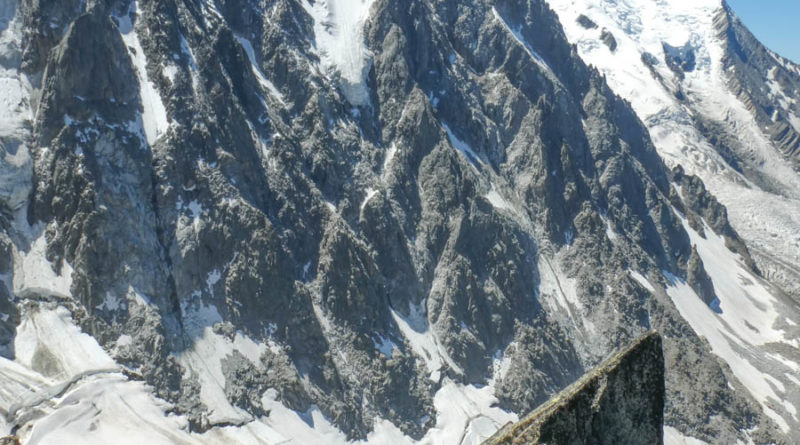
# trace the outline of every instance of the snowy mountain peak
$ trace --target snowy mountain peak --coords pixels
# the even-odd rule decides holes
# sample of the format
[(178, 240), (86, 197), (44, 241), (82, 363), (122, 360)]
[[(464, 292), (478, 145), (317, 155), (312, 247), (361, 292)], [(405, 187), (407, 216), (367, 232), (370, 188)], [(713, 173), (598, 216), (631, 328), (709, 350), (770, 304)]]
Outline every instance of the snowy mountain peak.
[(661, 332), (666, 368), (665, 438), (678, 443), (765, 443), (800, 440), (796, 384), (800, 381), (800, 257), (797, 104), (800, 70), (760, 45), (722, 3), (709, 1), (475, 0), (468, 5), (454, 0), (244, 0), (162, 1), (0, 0), (0, 109), (0, 415), (0, 433), (15, 432), (27, 443), (177, 443), (477, 444), (537, 407), (623, 345), (653, 329)]
[[(669, 165), (678, 165), (701, 178), (711, 191), (727, 208), (733, 228), (746, 240), (760, 267), (780, 285), (761, 294), (761, 304), (793, 307), (784, 291), (797, 298), (800, 294), (796, 282), (800, 271), (789, 265), (800, 259), (800, 176), (795, 166), (796, 136), (800, 121), (796, 121), (797, 76), (795, 66), (763, 47), (747, 30), (724, 2), (714, 1), (619, 2), (548, 0), (559, 16), (570, 41), (576, 44), (582, 59), (602, 71), (614, 92), (630, 102), (647, 127), (660, 154)], [(745, 340), (737, 328), (719, 327), (724, 336), (714, 340), (718, 333), (707, 331), (710, 314), (692, 319), (697, 309), (681, 309), (694, 328), (711, 342), (715, 351), (723, 357), (771, 417), (787, 431), (791, 430), (798, 401), (787, 393), (769, 391), (773, 377), (764, 371), (767, 367), (753, 368), (768, 358), (748, 357), (742, 363), (740, 355), (721, 352), (732, 342), (746, 348), (771, 342), (766, 340)], [(708, 257), (707, 240), (693, 238), (709, 271), (726, 260)], [(602, 43), (599, 28), (614, 35), (618, 48), (612, 52)], [(773, 312), (761, 328), (762, 333), (780, 324), (781, 316)], [(716, 278), (717, 294), (722, 301), (734, 298), (735, 290), (720, 290)], [(773, 402), (790, 397), (788, 411), (774, 407)], [(792, 335), (787, 332), (772, 341), (792, 342)], [(753, 320), (745, 322), (729, 322), (731, 326), (752, 326)], [(583, 25), (587, 20), (598, 25), (598, 29)], [(741, 303), (729, 302), (729, 308), (741, 307)], [(783, 81), (775, 82), (779, 71)], [(719, 318), (728, 318), (724, 310)]]

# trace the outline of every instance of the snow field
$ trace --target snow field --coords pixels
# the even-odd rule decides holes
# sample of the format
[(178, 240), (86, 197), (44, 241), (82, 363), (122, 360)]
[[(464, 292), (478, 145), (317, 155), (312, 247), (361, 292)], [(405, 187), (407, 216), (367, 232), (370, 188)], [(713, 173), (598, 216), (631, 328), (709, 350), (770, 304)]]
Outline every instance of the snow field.
[(15, 248), (13, 277), (12, 281), (14, 294), (20, 297), (24, 297), (33, 294), (40, 294), (46, 296), (53, 295), (63, 297), (70, 296), (71, 277), (73, 270), (67, 262), (63, 261), (61, 273), (57, 274), (46, 257), (47, 242), (44, 230), (38, 229), (39, 234), (30, 243), (27, 252)]
[(784, 332), (773, 328), (780, 315), (775, 297), (765, 288), (763, 282), (746, 268), (739, 257), (726, 248), (723, 238), (715, 234), (709, 226), (705, 227), (705, 239), (689, 227), (688, 219), (681, 217), (683, 224), (699, 254), (719, 296), (719, 313), (707, 306), (687, 283), (666, 273), (671, 282), (666, 291), (682, 315), (689, 323), (697, 334), (707, 339), (714, 353), (730, 365), (732, 372), (762, 406), (766, 414), (787, 432), (790, 427), (783, 415), (774, 409), (774, 403), (782, 404), (796, 423), (796, 401), (786, 400), (787, 393), (784, 383), (768, 373), (769, 363), (788, 365), (794, 369), (798, 365), (785, 357), (778, 358), (762, 349), (765, 345), (773, 343), (784, 343), (795, 348), (799, 347), (797, 339), (787, 339)]
[(371, 55), (364, 42), (363, 28), (368, 19), (370, 8), (374, 0), (304, 0), (302, 4), (314, 21), (316, 50), (321, 60), (321, 67), (328, 76), (338, 73), (340, 77), (342, 90), (347, 100), (354, 106), (367, 106), (370, 102), (370, 96), (365, 80), (372, 63)]
[[(687, 173), (699, 175), (708, 188), (728, 209), (731, 224), (756, 251), (765, 252), (783, 264), (795, 264), (800, 257), (800, 177), (790, 169), (761, 131), (750, 113), (727, 86), (723, 42), (717, 36), (712, 21), (722, 6), (721, 0), (601, 0), (547, 0), (560, 18), (568, 39), (575, 44), (584, 61), (600, 70), (613, 90), (629, 102), (648, 128), (658, 152), (669, 166), (682, 165)], [(787, 421), (796, 422), (795, 407), (800, 400), (788, 400), (784, 381), (797, 379), (794, 358), (765, 353), (765, 344), (782, 343), (798, 348), (798, 340), (785, 338), (785, 333), (773, 327), (779, 319), (795, 316), (780, 313), (787, 310), (767, 285), (753, 275), (708, 227), (705, 240), (690, 229), (684, 219), (684, 225), (704, 262), (720, 300), (720, 315), (705, 305), (688, 285), (675, 278), (666, 290), (680, 312), (698, 334), (707, 338), (714, 352), (728, 362), (736, 376), (761, 404), (767, 414), (783, 428), (788, 429)], [(781, 197), (761, 189), (730, 167), (696, 129), (692, 114), (696, 111), (728, 126), (750, 150), (760, 167), (785, 194)], [(663, 44), (678, 48), (688, 45), (694, 52), (697, 66), (680, 81), (667, 65)], [(600, 30), (609, 29), (619, 44), (614, 53), (599, 41)], [(667, 87), (675, 88), (679, 82), (694, 110), (677, 100)], [(595, 29), (585, 29), (576, 20), (583, 13), (599, 26)], [(654, 288), (644, 277), (632, 271), (631, 276), (651, 292)], [(651, 73), (651, 68), (664, 80), (666, 86)], [(789, 370), (773, 375), (773, 368)], [(652, 60), (651, 66), (643, 62), (643, 57)]]

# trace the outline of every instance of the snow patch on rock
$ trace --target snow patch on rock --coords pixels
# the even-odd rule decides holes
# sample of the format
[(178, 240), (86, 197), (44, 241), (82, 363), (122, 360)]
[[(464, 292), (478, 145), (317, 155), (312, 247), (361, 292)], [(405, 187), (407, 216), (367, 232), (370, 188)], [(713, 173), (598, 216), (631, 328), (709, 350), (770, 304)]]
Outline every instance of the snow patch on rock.
[(178, 361), (184, 368), (187, 374), (196, 376), (200, 384), (200, 399), (210, 409), (208, 419), (211, 424), (244, 424), (253, 420), (252, 415), (230, 404), (225, 393), (226, 379), (222, 369), (222, 361), (237, 350), (255, 366), (259, 366), (261, 355), (266, 351), (267, 345), (256, 343), (242, 332), (237, 332), (230, 338), (215, 332), (214, 325), (223, 321), (215, 306), (203, 304), (197, 293), (182, 303), (182, 308), (184, 327), (192, 342), (191, 347), (175, 355)]
[(38, 230), (39, 234), (31, 241), (26, 250), (15, 249), (14, 259), (13, 286), (14, 294), (18, 297), (24, 297), (35, 294), (46, 296), (71, 297), (70, 289), (72, 282), (72, 267), (64, 260), (60, 273), (56, 273), (46, 256), (47, 248), (47, 242), (44, 230)]
[(460, 152), (470, 163), (477, 172), (478, 170), (478, 166), (483, 164), (482, 160), (468, 144), (457, 137), (453, 132), (449, 126), (443, 123), (442, 125), (448, 136), (451, 146)]
[(371, 339), (376, 349), (388, 359), (392, 358), (394, 351), (398, 346), (390, 339), (384, 337), (378, 334), (374, 334), (376, 336)]
[(366, 192), (365, 196), (360, 206), (360, 211), (362, 214), (364, 210), (369, 201), (378, 193), (378, 189), (370, 188), (366, 190)]
[[(694, 231), (685, 217), (679, 215), (685, 228), (697, 250), (710, 277), (720, 301), (717, 310), (707, 306), (686, 282), (665, 272), (670, 284), (666, 290), (682, 316), (699, 336), (705, 337), (711, 346), (713, 352), (729, 364), (733, 373), (761, 405), (767, 415), (786, 431), (790, 428), (785, 418), (773, 408), (773, 403), (783, 404), (787, 403), (794, 409), (797, 401), (787, 399), (785, 385), (767, 372), (771, 366), (784, 365), (788, 358), (777, 360), (764, 350), (764, 345), (782, 343), (794, 348), (798, 348), (798, 339), (787, 339), (784, 332), (773, 327), (782, 316), (777, 309), (777, 301), (760, 278), (756, 276), (745, 266), (740, 258), (726, 247), (724, 239), (716, 234), (706, 225), (704, 229), (705, 237)], [(790, 415), (795, 410), (786, 408)]]
[(485, 197), (490, 203), (494, 207), (499, 210), (515, 211), (514, 206), (505, 199), (497, 190), (493, 183), (491, 185), (490, 191), (486, 193)]
[(552, 75), (552, 70), (544, 59), (539, 53), (535, 51), (522, 34), (522, 30), (520, 26), (512, 27), (506, 19), (497, 11), (496, 7), (492, 6), (492, 12), (494, 17), (514, 39), (518, 44), (522, 46), (530, 57), (542, 68), (548, 73)]
[(236, 38), (237, 40), (243, 48), (250, 62), (252, 71), (264, 91), (269, 93), (284, 106), (285, 102), (283, 96), (273, 83), (269, 81), (262, 71), (259, 65), (251, 41), (245, 38), (237, 35)]
[(304, 0), (303, 5), (314, 21), (316, 50), (321, 60), (321, 68), (330, 76), (338, 72), (340, 79), (340, 86), (346, 98), (353, 106), (369, 106), (370, 96), (366, 80), (372, 64), (371, 54), (367, 48), (364, 39), (364, 26), (369, 17), (370, 9), (374, 0), (311, 0)]
[(645, 288), (645, 289), (651, 293), (655, 293), (656, 291), (652, 285), (641, 273), (634, 271), (629, 270), (629, 274), (630, 274), (632, 278)]
[(687, 436), (683, 434), (678, 430), (674, 428), (669, 426), (664, 426), (664, 445), (710, 445), (706, 442), (692, 437)]
[(414, 441), (405, 435), (391, 422), (379, 418), (375, 419), (374, 428), (365, 441), (347, 441), (345, 436), (329, 422), (314, 405), (307, 413), (299, 413), (289, 410), (276, 400), (278, 393), (274, 390), (268, 390), (262, 401), (264, 408), (270, 411), (270, 416), (262, 420), (265, 424), (285, 438), (274, 443), (300, 444), (323, 443), (333, 445), (381, 445), (385, 444), (404, 445), (423, 445), (442, 444), (479, 445), (507, 423), (518, 421), (518, 417), (497, 407), (497, 400), (494, 396), (494, 389), (490, 384), (482, 387), (460, 385), (446, 378), (441, 388), (434, 397), (434, 406), (437, 412), (436, 424), (420, 441)]
[(147, 70), (147, 60), (136, 29), (130, 18), (131, 13), (135, 11), (137, 16), (141, 15), (134, 0), (131, 4), (131, 9), (127, 15), (117, 18), (120, 34), (128, 49), (139, 83), (141, 100), (143, 109), (141, 115), (143, 129), (148, 144), (152, 146), (158, 138), (165, 134), (169, 127), (169, 121), (165, 107), (157, 87), (149, 78)]
[(15, 339), (16, 361), (22, 365), (43, 374), (62, 379), (67, 379), (82, 373), (100, 370), (113, 369), (118, 367), (94, 338), (82, 332), (75, 324), (69, 311), (62, 306), (51, 307), (39, 306), (27, 310), (24, 314)]
[(440, 343), (435, 333), (430, 327), (421, 307), (410, 303), (409, 317), (404, 316), (392, 309), (392, 315), (399, 329), (411, 346), (415, 354), (423, 359), (428, 370), (430, 379), (434, 381), (439, 381), (443, 367), (446, 363), (451, 369), (460, 374), (462, 370), (450, 357), (446, 350)]
[[(721, 0), (667, 0), (656, 2), (645, 0), (610, 1), (585, 0), (546, 0), (559, 17), (568, 40), (576, 45), (581, 58), (601, 72), (614, 92), (628, 101), (645, 124), (660, 155), (670, 167), (680, 165), (690, 174), (699, 176), (714, 196), (726, 207), (732, 225), (755, 253), (764, 254), (790, 266), (800, 261), (800, 178), (767, 139), (745, 106), (728, 87), (724, 43), (715, 29), (714, 18), (723, 6)], [(728, 126), (749, 149), (760, 172), (780, 186), (781, 194), (762, 189), (731, 167), (708, 142), (696, 127), (694, 113), (698, 113)], [(664, 44), (677, 48), (688, 45), (693, 51), (696, 66), (679, 80), (667, 65)], [(587, 16), (601, 28), (609, 29), (619, 44), (613, 53), (599, 41), (599, 30), (586, 30), (576, 22), (580, 14)], [(784, 100), (774, 82), (774, 71), (765, 73), (767, 89), (771, 88), (777, 101)], [(656, 72), (669, 88), (681, 87), (688, 99), (682, 103), (652, 72)], [(777, 61), (794, 70), (777, 56)]]

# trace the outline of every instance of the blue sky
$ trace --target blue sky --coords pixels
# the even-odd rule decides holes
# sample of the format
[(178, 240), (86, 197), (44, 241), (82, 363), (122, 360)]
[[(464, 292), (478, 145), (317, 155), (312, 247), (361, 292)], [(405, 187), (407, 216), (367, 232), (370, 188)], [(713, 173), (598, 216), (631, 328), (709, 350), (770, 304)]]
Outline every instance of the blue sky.
[(800, 0), (728, 0), (728, 3), (754, 35), (768, 47), (779, 54), (796, 62), (800, 63), (800, 32), (798, 32), (798, 23), (800, 23)]

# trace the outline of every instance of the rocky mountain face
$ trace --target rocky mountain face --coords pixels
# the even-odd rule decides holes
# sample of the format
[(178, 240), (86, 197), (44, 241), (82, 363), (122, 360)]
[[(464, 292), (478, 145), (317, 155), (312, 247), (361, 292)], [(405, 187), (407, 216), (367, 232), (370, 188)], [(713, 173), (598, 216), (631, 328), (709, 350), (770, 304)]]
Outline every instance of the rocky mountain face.
[[(752, 114), (756, 122), (778, 151), (786, 157), (794, 168), (798, 170), (798, 157), (800, 157), (800, 136), (798, 132), (800, 121), (797, 117), (800, 110), (796, 99), (800, 86), (800, 70), (797, 65), (770, 51), (757, 40), (725, 4), (715, 18), (714, 25), (719, 39), (724, 42), (725, 56), (725, 68), (728, 73), (727, 78), (730, 87), (737, 97)], [(737, 151), (737, 161), (741, 163), (746, 160), (746, 155), (740, 151), (743, 147), (734, 147)]]
[(615, 444), (620, 443), (650, 445), (664, 443), (663, 425), (664, 403), (664, 362), (661, 337), (656, 333), (650, 333), (624, 349), (590, 372), (519, 422), (505, 427), (487, 441), (486, 445), (517, 444)]
[[(135, 436), (137, 443), (454, 443), (478, 443), (560, 391), (623, 344), (654, 328), (662, 333), (666, 366), (666, 423), (672, 433), (719, 443), (778, 443), (800, 424), (796, 417), (797, 310), (783, 293), (764, 279), (762, 263), (728, 213), (693, 164), (681, 167), (663, 151), (649, 120), (603, 70), (590, 67), (555, 1), (347, 0), (0, 0), (0, 117), (2, 219), (0, 313), (1, 428), (20, 435), (24, 443), (53, 443), (79, 437), (88, 444)], [(597, 33), (607, 51), (623, 51), (628, 43), (618, 31), (580, 26)], [(689, 70), (688, 51), (662, 47), (676, 69)], [(699, 124), (674, 118), (704, 137)], [(657, 68), (648, 76), (670, 85)]]
[[(733, 372), (758, 399), (768, 414), (787, 430), (792, 430), (797, 402), (793, 369), (798, 359), (796, 349), (783, 346), (797, 343), (792, 320), (797, 317), (798, 272), (794, 266), (800, 257), (800, 215), (797, 211), (800, 194), (800, 181), (792, 149), (791, 135), (798, 127), (794, 106), (796, 65), (767, 50), (746, 29), (725, 2), (710, 0), (689, 3), (667, 2), (669, 7), (648, 2), (584, 1), (576, 3), (554, 0), (548, 2), (557, 12), (571, 43), (575, 44), (582, 59), (602, 71), (613, 90), (629, 101), (648, 129), (657, 150), (668, 165), (697, 176), (727, 210), (730, 223), (747, 245), (757, 269), (774, 284), (763, 292), (747, 291), (737, 298), (737, 292), (711, 271), (718, 259), (713, 249), (702, 249), (703, 242), (695, 243), (699, 258), (710, 273), (711, 284), (700, 275), (690, 274), (707, 283), (692, 290), (713, 306), (701, 316), (690, 305), (677, 305), (694, 330), (708, 340), (714, 352), (730, 364)], [(600, 30), (613, 34), (618, 45), (613, 51), (604, 44)], [(767, 305), (756, 311), (733, 308), (751, 307), (748, 301)], [(781, 400), (789, 407), (786, 413), (774, 403)], [(722, 306), (717, 307), (709, 283)], [(595, 24), (595, 29), (584, 26), (587, 20)], [(764, 321), (759, 328), (753, 322), (756, 318)], [(732, 271), (730, 276), (741, 278), (740, 274)], [(721, 318), (725, 323), (712, 322)]]
[[(725, 43), (724, 61), (728, 86), (744, 106), (769, 143), (765, 144), (763, 140), (758, 144), (764, 151), (772, 149), (781, 154), (795, 174), (783, 171), (776, 175), (771, 165), (763, 160), (747, 142), (735, 137), (735, 127), (712, 122), (699, 126), (715, 144), (717, 151), (726, 155), (726, 160), (760, 188), (770, 192), (793, 205), (800, 199), (800, 184), (797, 179), (800, 171), (799, 155), (800, 141), (800, 110), (797, 98), (800, 91), (800, 67), (767, 49), (748, 31), (727, 5), (723, 6), (714, 23), (720, 39)], [(798, 212), (787, 212), (787, 217), (770, 229), (769, 238), (763, 234), (753, 234), (751, 244), (765, 274), (795, 299), (800, 298), (800, 272), (795, 266), (800, 250)], [(783, 248), (776, 247), (783, 243)]]

